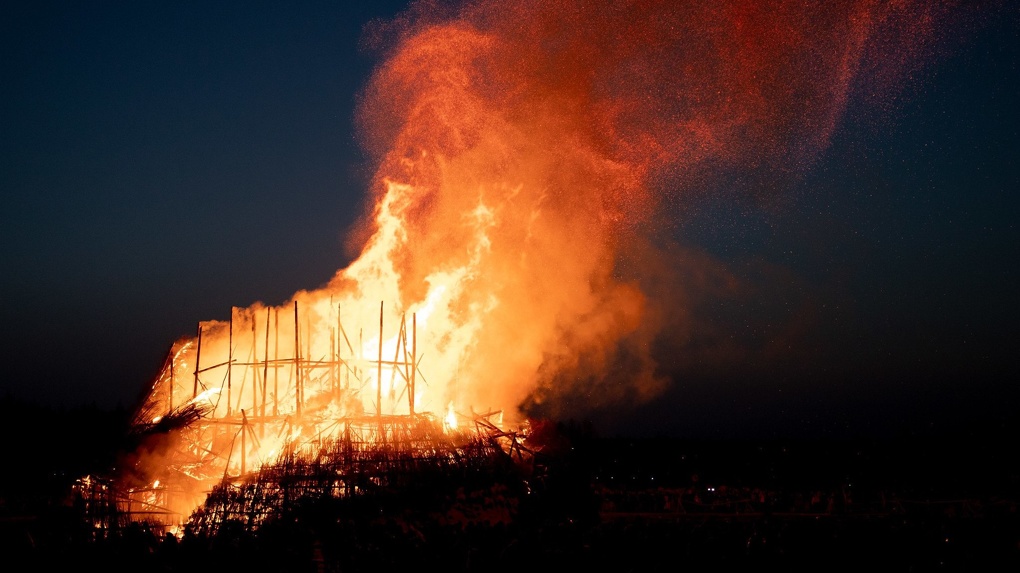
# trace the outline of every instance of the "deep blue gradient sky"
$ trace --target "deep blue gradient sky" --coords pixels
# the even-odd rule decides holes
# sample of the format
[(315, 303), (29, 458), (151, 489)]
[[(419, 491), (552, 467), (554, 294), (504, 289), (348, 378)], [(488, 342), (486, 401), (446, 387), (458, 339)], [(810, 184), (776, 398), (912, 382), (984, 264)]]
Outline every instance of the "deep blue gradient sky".
[[(254, 3), (26, 3), (7, 7), (0, 21), (0, 241), (0, 393), (58, 405), (131, 405), (158, 369), (173, 340), (194, 333), (197, 321), (228, 318), (231, 306), (284, 303), (296, 290), (317, 288), (350, 260), (343, 240), (364, 202), (372, 167), (361, 153), (353, 126), (354, 100), (376, 61), (358, 49), (359, 31), (372, 18), (394, 16), (401, 3), (353, 7), (327, 2), (304, 2), (299, 7)], [(701, 310), (749, 346), (785, 336), (798, 345), (764, 368), (750, 357), (725, 369), (676, 364), (676, 386), (623, 426), (646, 433), (733, 435), (779, 432), (873, 434), (1012, 425), (1020, 351), (1018, 195), (1020, 187), (1020, 17), (1010, 8), (972, 30), (923, 69), (886, 113), (858, 120), (853, 107), (817, 165), (763, 202), (723, 192), (700, 198), (677, 229), (683, 242), (707, 251), (761, 290), (749, 300), (710, 299)]]
[(357, 50), (361, 27), (373, 17), (390, 17), (402, 6), (351, 7), (329, 2), (303, 3), (297, 8), (271, 3), (56, 4), (29, 2), (2, 20), (2, 101), (3, 280), (3, 357), (13, 365), (3, 378), (2, 388), (35, 398), (131, 404), (176, 338), (194, 332), (198, 320), (228, 318), (231, 305), (245, 306), (257, 300), (277, 305), (302, 288), (316, 288), (344, 265), (343, 235), (360, 211), (370, 169), (363, 160), (352, 129), (354, 98), (375, 62)]

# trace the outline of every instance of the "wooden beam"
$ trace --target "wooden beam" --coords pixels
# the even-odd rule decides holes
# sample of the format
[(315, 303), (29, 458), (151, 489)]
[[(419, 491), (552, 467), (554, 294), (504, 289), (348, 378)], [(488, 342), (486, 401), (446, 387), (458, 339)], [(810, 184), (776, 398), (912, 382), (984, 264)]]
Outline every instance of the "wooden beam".
[(193, 390), (193, 399), (197, 398), (197, 390), (199, 383), (199, 376), (200, 368), (199, 370), (201, 351), (202, 334), (203, 330), (200, 322), (198, 323), (197, 330), (196, 366), (195, 366)]
[(417, 369), (416, 356), (416, 313), (412, 313), (412, 347), (411, 362), (410, 385), (410, 396), (409, 400), (410, 406), (409, 410), (411, 415), (414, 415), (415, 411), (415, 382), (416, 380), (415, 373)]
[(231, 311), (229, 323), (228, 344), (227, 382), (227, 416), (231, 416), (231, 400), (232, 368), (230, 363), (232, 360), (232, 352), (233, 348), (232, 343), (233, 328), (234, 308), (236, 307), (231, 306)]
[(381, 377), (382, 363), (383, 337), (383, 301), (380, 302), (379, 337), (378, 359), (377, 372), (377, 403), (376, 405), (377, 415), (380, 419), (380, 433), (382, 429), (381, 422), (382, 409), (381, 406), (381, 400), (382, 396), (381, 387), (382, 381)]
[(301, 383), (300, 360), (299, 326), (298, 303), (295, 299), (294, 304), (294, 375), (296, 395), (296, 416), (301, 417)]

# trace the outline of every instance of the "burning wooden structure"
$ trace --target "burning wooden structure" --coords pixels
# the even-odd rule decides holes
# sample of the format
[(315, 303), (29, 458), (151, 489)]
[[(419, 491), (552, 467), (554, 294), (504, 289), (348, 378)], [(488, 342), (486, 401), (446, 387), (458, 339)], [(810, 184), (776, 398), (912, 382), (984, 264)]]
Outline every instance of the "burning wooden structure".
[(379, 309), (379, 335), (375, 345), (360, 342), (357, 352), (338, 316), (326, 348), (317, 342), (313, 328), (303, 328), (298, 301), (294, 301), (291, 330), (285, 333), (294, 352), (281, 352), (279, 309), (267, 309), (262, 322), (250, 311), (244, 339), (235, 332), (236, 311), (232, 309), (225, 347), (206, 347), (203, 342), (205, 327), (200, 323), (196, 338), (175, 344), (153, 386), (142, 401), (132, 422), (132, 445), (120, 466), (111, 477), (79, 479), (77, 494), (88, 520), (101, 530), (141, 521), (179, 534), (186, 525), (210, 533), (228, 521), (238, 521), (254, 529), (297, 499), (350, 498), (388, 488), (404, 488), (424, 473), (478, 471), (510, 463), (528, 465), (530, 451), (522, 444), (527, 430), (508, 431), (501, 428), (502, 412), (458, 414), (451, 404), (443, 415), (419, 411), (416, 401), (424, 380), (418, 367), (416, 317), (401, 317), (396, 335), (385, 341), (383, 305)]

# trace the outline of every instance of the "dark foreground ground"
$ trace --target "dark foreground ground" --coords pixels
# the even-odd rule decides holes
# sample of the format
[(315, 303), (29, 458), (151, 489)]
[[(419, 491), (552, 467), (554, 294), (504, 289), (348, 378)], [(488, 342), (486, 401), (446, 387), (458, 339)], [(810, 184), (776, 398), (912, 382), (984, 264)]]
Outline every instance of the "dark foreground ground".
[(504, 474), (489, 481), (422, 483), (413, 491), (384, 491), (369, 499), (309, 502), (254, 533), (230, 522), (212, 534), (194, 534), (179, 540), (138, 524), (98, 537), (79, 517), (68, 494), (73, 479), (112, 464), (116, 453), (97, 444), (115, 444), (124, 414), (89, 411), (62, 412), (51, 433), (31, 433), (25, 417), (53, 414), (10, 407), (5, 403), (5, 435), (11, 436), (0, 485), (0, 543), (5, 571), (238, 571), (349, 572), (411, 570), (478, 571), (716, 571), (739, 570), (814, 571), (1020, 571), (1020, 468), (1011, 437), (986, 435), (931, 436), (873, 441), (703, 441), (603, 438), (576, 424), (544, 425), (539, 461), (522, 479)]

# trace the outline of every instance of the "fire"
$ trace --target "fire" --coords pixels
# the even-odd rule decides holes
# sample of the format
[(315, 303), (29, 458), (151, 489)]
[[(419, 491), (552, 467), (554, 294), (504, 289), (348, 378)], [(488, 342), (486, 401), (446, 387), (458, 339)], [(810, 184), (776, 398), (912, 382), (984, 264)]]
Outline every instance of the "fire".
[(458, 425), (457, 418), (455, 411), (454, 412), (453, 402), (450, 402), (447, 409), (447, 413), (445, 419), (445, 423), (447, 428), (451, 430), (456, 430)]
[[(378, 231), (361, 257), (337, 277), (326, 290), (298, 293), (289, 303), (272, 308), (258, 304), (246, 309), (232, 309), (230, 320), (202, 322), (195, 337), (177, 342), (136, 419), (136, 427), (145, 428), (159, 445), (149, 457), (138, 459), (134, 466), (143, 482), (131, 490), (131, 499), (145, 506), (160, 507), (181, 518), (197, 507), (206, 492), (226, 476), (242, 476), (274, 461), (281, 452), (335, 438), (355, 426), (367, 440), (386, 440), (386, 430), (375, 422), (389, 416), (411, 416), (448, 406), (451, 414), (457, 389), (454, 377), (482, 323), (481, 316), (458, 316), (457, 299), (479, 271), (490, 242), (485, 232), (493, 225), (492, 214), (481, 201), (465, 216), (464, 225), (471, 230), (470, 253), (458, 266), (443, 266), (423, 279), (428, 287), (419, 301), (401, 305), (402, 296), (392, 288), (400, 282), (391, 257), (406, 245), (401, 209), (405, 209), (412, 187), (387, 181), (388, 191), (378, 207), (375, 219)], [(396, 310), (387, 312), (385, 301), (371, 305), (364, 300), (371, 294), (387, 293), (398, 302)], [(430, 368), (427, 379), (419, 367), (427, 348)], [(454, 417), (448, 429), (457, 430)]]
[(131, 464), (146, 502), (186, 516), (219, 480), (251, 472), (293, 447), (310, 447), (354, 429), (368, 440), (386, 440), (382, 418), (444, 411), (447, 427), (457, 429), (455, 410), (499, 412), (511, 424), (524, 423), (523, 406), (555, 414), (564, 395), (593, 408), (651, 399), (666, 385), (654, 348), (688, 340), (687, 314), (674, 307), (686, 294), (661, 240), (659, 219), (714, 171), (751, 162), (760, 167), (802, 165), (826, 145), (873, 39), (913, 22), (910, 1), (888, 8), (864, 1), (820, 9), (792, 1), (766, 11), (750, 0), (692, 4), (619, 2), (606, 7), (571, 1), (506, 3), (473, 2), (447, 20), (423, 13), (406, 29), (379, 28), (369, 38), (390, 37), (388, 56), (365, 89), (359, 114), (367, 149), (379, 159), (367, 236), (360, 255), (322, 288), (300, 291), (283, 304), (231, 309), (229, 319), (201, 322), (194, 335), (176, 343), (140, 410), (135, 424), (151, 443)]

